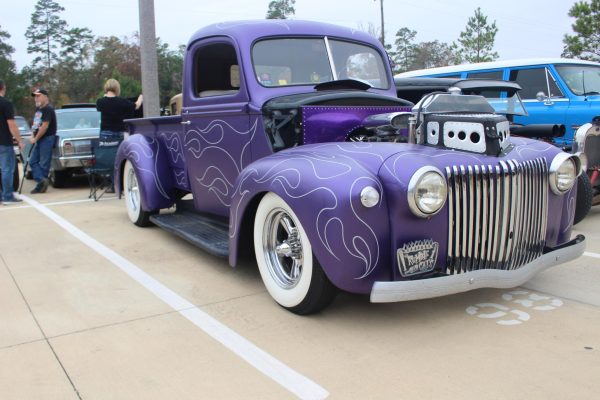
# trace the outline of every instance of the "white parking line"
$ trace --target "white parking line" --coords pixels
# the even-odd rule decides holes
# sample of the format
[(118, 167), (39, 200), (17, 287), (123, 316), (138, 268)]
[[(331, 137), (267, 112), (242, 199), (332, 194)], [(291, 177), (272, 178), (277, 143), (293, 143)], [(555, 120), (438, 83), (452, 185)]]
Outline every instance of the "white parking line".
[(600, 254), (595, 253), (591, 252), (587, 252), (587, 251), (582, 254), (585, 256), (586, 256), (594, 258), (599, 258), (600, 260)]
[(311, 380), (292, 369), (194, 305), (143, 271), (138, 267), (111, 249), (102, 244), (45, 206), (26, 196), (20, 195), (23, 200), (56, 223), (72, 235), (112, 263), (152, 293), (206, 333), (243, 359), (255, 368), (301, 399), (323, 399), (329, 396), (329, 392)]
[[(93, 202), (93, 199), (85, 199), (81, 200), (75, 200), (55, 202), (39, 203), (40, 204), (46, 206), (64, 205), (69, 204), (75, 204), (80, 203)], [(34, 207), (30, 205), (9, 205), (11, 206), (0, 207), (0, 212), (5, 211), (9, 211), (17, 209), (28, 208)], [(114, 200), (119, 199), (115, 196), (110, 197), (104, 197), (98, 200), (99, 201)], [(23, 198), (23, 194), (21, 197)]]

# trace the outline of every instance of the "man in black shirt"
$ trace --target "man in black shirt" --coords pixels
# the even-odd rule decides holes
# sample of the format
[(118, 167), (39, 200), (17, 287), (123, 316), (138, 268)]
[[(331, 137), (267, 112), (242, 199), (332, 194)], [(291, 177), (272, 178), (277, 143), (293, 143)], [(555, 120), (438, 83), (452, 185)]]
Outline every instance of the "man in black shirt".
[(31, 93), (35, 97), (36, 111), (34, 117), (32, 128), (33, 134), (30, 140), (34, 147), (31, 155), (30, 162), (33, 178), (38, 183), (30, 193), (45, 193), (49, 184), (48, 178), (57, 128), (56, 114), (53, 107), (49, 105), (48, 93), (45, 89), (41, 88)]
[(23, 151), (24, 145), (14, 118), (14, 110), (11, 102), (4, 98), (6, 91), (6, 86), (3, 80), (0, 80), (0, 166), (2, 181), (2, 192), (0, 196), (0, 203), (7, 205), (21, 202), (21, 200), (14, 197), (13, 190), (13, 184), (14, 170), (16, 163), (16, 159), (13, 147), (13, 137)]

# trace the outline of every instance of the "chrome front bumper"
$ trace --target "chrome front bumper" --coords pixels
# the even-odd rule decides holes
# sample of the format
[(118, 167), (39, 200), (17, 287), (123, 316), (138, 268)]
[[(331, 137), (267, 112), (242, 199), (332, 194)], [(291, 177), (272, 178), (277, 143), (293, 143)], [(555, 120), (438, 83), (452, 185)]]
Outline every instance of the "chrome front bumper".
[(546, 269), (575, 259), (582, 255), (585, 249), (585, 239), (584, 235), (578, 235), (574, 240), (548, 253), (542, 255), (531, 262), (515, 270), (497, 270), (493, 269), (477, 270), (461, 274), (417, 280), (386, 282), (374, 282), (369, 301), (377, 303), (407, 301), (437, 297), (464, 292), (480, 288), (510, 288), (518, 286), (528, 281), (537, 273)]

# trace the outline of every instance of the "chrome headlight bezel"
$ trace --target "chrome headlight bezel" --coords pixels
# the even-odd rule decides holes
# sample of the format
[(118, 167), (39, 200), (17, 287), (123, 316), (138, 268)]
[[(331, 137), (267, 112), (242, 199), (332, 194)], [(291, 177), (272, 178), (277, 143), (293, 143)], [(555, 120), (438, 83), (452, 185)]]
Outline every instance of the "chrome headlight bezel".
[[(446, 201), (448, 192), (447, 183), (443, 173), (438, 168), (431, 166), (423, 166), (414, 173), (409, 182), (407, 196), (409, 206), (414, 215), (423, 218), (428, 218), (437, 214), (443, 207)], [(440, 180), (439, 190), (441, 190), (439, 203), (432, 207), (425, 207), (419, 196), (419, 189), (422, 188), (424, 178), (435, 175), (429, 175), (434, 174), (438, 176)]]
[[(559, 153), (553, 159), (549, 169), (549, 184), (553, 192), (558, 195), (561, 195), (569, 191), (574, 185), (581, 170), (581, 163), (580, 159), (572, 154), (564, 153)], [(564, 183), (560, 183), (559, 179), (564, 178), (565, 168), (574, 170), (569, 182), (565, 185)], [(569, 165), (570, 162), (573, 168)]]
[(364, 207), (369, 208), (374, 207), (379, 204), (380, 200), (380, 194), (378, 190), (371, 186), (367, 186), (361, 190), (360, 197), (361, 203)]

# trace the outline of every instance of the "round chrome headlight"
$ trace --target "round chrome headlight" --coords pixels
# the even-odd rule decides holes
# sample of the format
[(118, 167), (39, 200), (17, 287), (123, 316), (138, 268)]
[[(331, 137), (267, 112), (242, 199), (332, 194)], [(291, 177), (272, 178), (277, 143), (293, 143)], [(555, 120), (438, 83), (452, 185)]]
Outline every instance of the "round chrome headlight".
[(425, 218), (435, 215), (442, 208), (445, 203), (447, 195), (447, 185), (443, 175), (437, 168), (428, 166), (418, 169), (410, 180), (408, 188), (408, 201), (411, 211), (417, 216)]
[(361, 191), (360, 196), (361, 203), (366, 207), (369, 208), (376, 206), (379, 202), (380, 196), (379, 192), (374, 188), (370, 186), (367, 186)]
[(572, 188), (577, 178), (580, 166), (580, 162), (578, 158), (574, 157), (570, 154), (564, 153), (559, 153), (553, 160), (550, 166), (550, 171), (549, 183), (551, 188), (554, 193), (559, 195), (563, 194)]

